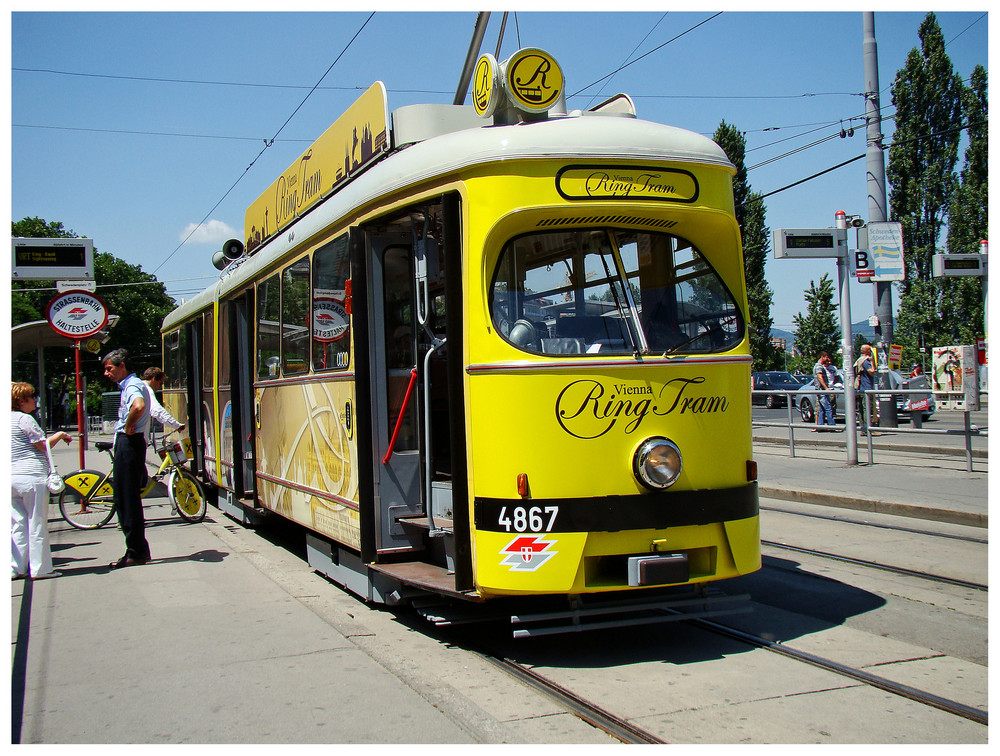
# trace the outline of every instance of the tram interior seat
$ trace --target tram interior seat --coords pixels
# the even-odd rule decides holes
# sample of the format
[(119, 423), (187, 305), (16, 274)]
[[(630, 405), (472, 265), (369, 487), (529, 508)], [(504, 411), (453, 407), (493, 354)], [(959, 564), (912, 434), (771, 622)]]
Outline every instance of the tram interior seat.
[(558, 337), (571, 337), (583, 339), (588, 345), (603, 339), (613, 339), (622, 337), (620, 320), (615, 319), (612, 324), (611, 319), (601, 316), (584, 315), (580, 316), (560, 318), (556, 323), (555, 331)]

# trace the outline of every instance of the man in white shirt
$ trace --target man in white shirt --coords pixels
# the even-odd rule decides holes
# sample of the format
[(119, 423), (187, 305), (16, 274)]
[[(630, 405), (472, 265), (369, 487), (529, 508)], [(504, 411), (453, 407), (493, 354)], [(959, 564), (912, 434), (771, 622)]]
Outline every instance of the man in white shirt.
[[(143, 380), (149, 388), (150, 400), (150, 411), (151, 417), (159, 422), (165, 427), (169, 426), (178, 430), (183, 430), (185, 425), (171, 416), (162, 406), (157, 399), (155, 392), (161, 392), (166, 375), (159, 367), (150, 367), (144, 371)], [(152, 428), (147, 431), (147, 442), (151, 444)]]

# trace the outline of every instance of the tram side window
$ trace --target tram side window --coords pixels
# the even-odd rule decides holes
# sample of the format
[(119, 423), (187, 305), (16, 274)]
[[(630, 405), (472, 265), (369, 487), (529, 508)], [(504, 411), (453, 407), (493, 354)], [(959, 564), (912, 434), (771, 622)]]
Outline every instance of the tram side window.
[(165, 335), (163, 339), (163, 369), (166, 375), (164, 388), (179, 388), (181, 385), (181, 371), (179, 359), (179, 331), (174, 331)]
[(215, 338), (213, 313), (210, 311), (204, 315), (204, 327), (202, 333), (201, 367), (202, 371), (202, 388), (209, 388), (213, 386), (213, 358)]
[(743, 339), (743, 318), (730, 292), (700, 252), (687, 241), (667, 234), (603, 229), (541, 232), (512, 239), (503, 247), (495, 274), (491, 297), (491, 310), (493, 322), (505, 340), (525, 351), (550, 355), (665, 353), (674, 351), (709, 352), (729, 350)]
[(280, 352), (280, 276), (276, 274), (258, 285), (257, 290), (257, 354), (258, 368), (257, 372), (259, 377), (275, 377), (279, 376)]
[(188, 384), (188, 341), (187, 326), (182, 326), (178, 333), (177, 363), (177, 368), (173, 380), (176, 388), (186, 388)]
[(232, 306), (229, 301), (220, 302), (218, 361), (219, 359), (219, 386), (224, 387), (229, 386), (230, 382), (230, 324), (231, 310)]
[(346, 289), (350, 274), (350, 260), (347, 235), (343, 235), (315, 252), (313, 259), (313, 276), (312, 291), (313, 301), (312, 350), (313, 368), (318, 371), (348, 368), (350, 358), (350, 319), (346, 309)]
[(310, 263), (308, 256), (283, 269), (281, 280), (282, 293), (281, 343), (282, 369), (285, 375), (309, 371), (310, 330), (309, 326), (310, 280)]

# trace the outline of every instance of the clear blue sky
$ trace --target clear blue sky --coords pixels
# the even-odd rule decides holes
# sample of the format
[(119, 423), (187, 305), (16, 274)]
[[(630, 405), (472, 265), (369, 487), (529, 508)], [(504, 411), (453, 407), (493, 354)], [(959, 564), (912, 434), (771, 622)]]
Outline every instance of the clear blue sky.
[[(375, 79), (386, 83), (390, 109), (415, 102), (452, 102), (475, 22), (476, 12), (378, 12), (369, 22), (367, 13), (11, 13), (11, 219), (38, 216), (93, 238), (97, 247), (155, 274), (176, 298), (193, 296), (218, 276), (209, 259), (227, 237), (241, 238), (245, 208)], [(752, 12), (694, 12), (520, 13), (508, 19), (500, 60), (522, 46), (538, 46), (553, 53), (565, 71), (570, 108), (585, 108), (621, 90), (634, 97), (640, 117), (711, 135), (723, 119), (747, 133), (749, 179), (755, 192), (768, 193), (865, 152), (861, 11), (824, 13)], [(766, 199), (768, 227), (828, 227), (837, 210), (866, 216), (868, 209), (864, 159)], [(766, 275), (775, 294), (772, 312), (777, 329), (793, 330), (792, 315), (806, 310), (802, 291), (827, 272), (837, 281), (834, 261), (771, 260)], [(919, 45), (917, 31), (925, 12), (875, 12), (883, 111), (892, 114), (890, 87), (908, 52)], [(977, 63), (988, 67), (986, 11), (937, 13), (954, 69), (966, 80)], [(853, 285), (853, 321), (872, 315), (871, 286)], [(493, 13), (482, 50), (495, 51), (502, 13)], [(334, 67), (283, 129), (283, 125), (335, 60)], [(605, 80), (606, 74), (657, 47), (661, 48)], [(208, 226), (181, 244), (193, 225), (207, 218)], [(839, 132), (854, 125), (854, 136), (816, 142)], [(890, 142), (894, 124), (890, 119), (882, 127)], [(259, 153), (281, 128), (273, 146)]]

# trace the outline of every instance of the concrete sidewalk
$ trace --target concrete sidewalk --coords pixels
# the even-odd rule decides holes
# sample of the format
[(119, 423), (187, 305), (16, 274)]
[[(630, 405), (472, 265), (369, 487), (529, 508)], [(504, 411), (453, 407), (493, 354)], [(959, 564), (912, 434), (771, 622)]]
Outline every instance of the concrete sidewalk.
[(975, 457), (972, 473), (967, 472), (965, 456), (931, 451), (892, 451), (881, 449), (875, 454), (875, 464), (868, 466), (866, 450), (859, 448), (859, 465), (848, 465), (843, 442), (819, 445), (796, 442), (795, 457), (790, 456), (787, 442), (766, 443), (758, 441), (754, 443), (754, 456), (758, 463), (759, 496), (912, 517), (986, 528), (988, 523), (988, 460)]

